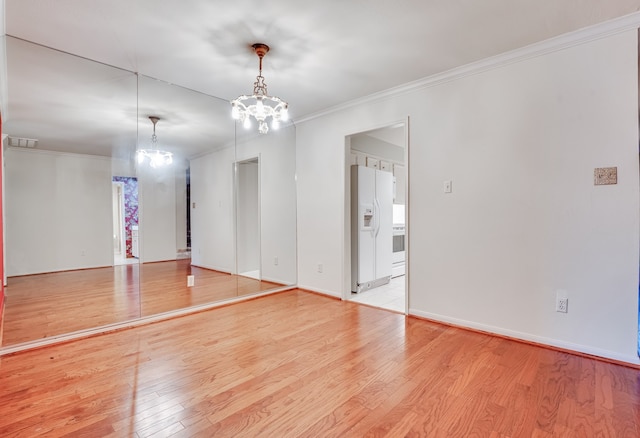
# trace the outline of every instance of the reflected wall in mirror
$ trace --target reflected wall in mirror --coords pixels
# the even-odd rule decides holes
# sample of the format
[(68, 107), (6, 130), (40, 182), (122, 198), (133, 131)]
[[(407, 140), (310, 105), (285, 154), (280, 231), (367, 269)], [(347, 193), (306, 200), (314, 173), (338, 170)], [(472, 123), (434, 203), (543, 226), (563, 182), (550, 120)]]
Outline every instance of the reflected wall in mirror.
[[(7, 282), (2, 346), (26, 345), (40, 340), (209, 303), (295, 284), (295, 129), (292, 125), (273, 135), (242, 138), (241, 154), (236, 152), (235, 128), (227, 101), (6, 36), (1, 39), (6, 48), (7, 93), (3, 97), (3, 148), (5, 156), (5, 238)], [(237, 259), (237, 222), (244, 218), (236, 213), (236, 162), (248, 154), (261, 155), (260, 191), (260, 277), (253, 278), (238, 276)], [(135, 150), (149, 146), (153, 126), (148, 116), (157, 116), (157, 146), (174, 154), (172, 166), (151, 168), (136, 162)], [(137, 190), (137, 211), (125, 192), (134, 184)], [(16, 141), (20, 139), (38, 139), (36, 147), (21, 148)]]
[(2, 340), (4, 346), (140, 317), (137, 270), (130, 266), (114, 267), (112, 193), (112, 176), (117, 175), (136, 176), (127, 156), (135, 149), (137, 108), (135, 74), (9, 37), (2, 37), (4, 49), (3, 68), (6, 72), (3, 120), (4, 171), (5, 270), (7, 281)]
[[(236, 234), (238, 253), (238, 257), (241, 278), (259, 277), (266, 282), (277, 284), (292, 284), (296, 282), (296, 192), (295, 169), (295, 126), (290, 123), (277, 130), (272, 130), (267, 134), (256, 134), (237, 127), (239, 134), (236, 143), (236, 200), (238, 217)], [(253, 235), (259, 235), (259, 245), (254, 243)], [(241, 214), (242, 211), (253, 211), (253, 214)], [(257, 206), (253, 203), (257, 197)], [(242, 266), (241, 261), (248, 264)]]

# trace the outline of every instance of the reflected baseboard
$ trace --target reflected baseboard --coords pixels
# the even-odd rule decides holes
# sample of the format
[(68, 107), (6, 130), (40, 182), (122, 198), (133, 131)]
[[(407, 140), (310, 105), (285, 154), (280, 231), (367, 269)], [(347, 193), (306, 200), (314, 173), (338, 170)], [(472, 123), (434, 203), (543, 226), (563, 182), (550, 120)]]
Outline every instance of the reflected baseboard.
[(178, 260), (183, 259), (187, 259), (191, 258), (191, 250), (189, 249), (180, 249), (182, 250), (178, 250), (177, 253), (176, 257)]
[(166, 312), (123, 322), (110, 324), (99, 327), (69, 333), (3, 347), (0, 347), (0, 356), (4, 356), (45, 347), (58, 344), (87, 338), (150, 324), (209, 310), (242, 302), (298, 288), (296, 285), (288, 285), (266, 291), (229, 299), (221, 300), (216, 302), (189, 307)]
[(125, 258), (121, 257), (114, 257), (114, 266), (126, 265), (133, 264), (138, 264), (140, 260), (136, 257), (129, 257)]
[(261, 280), (260, 271), (261, 270), (256, 270), (252, 271), (248, 271), (237, 274), (244, 277), (252, 278), (257, 280)]

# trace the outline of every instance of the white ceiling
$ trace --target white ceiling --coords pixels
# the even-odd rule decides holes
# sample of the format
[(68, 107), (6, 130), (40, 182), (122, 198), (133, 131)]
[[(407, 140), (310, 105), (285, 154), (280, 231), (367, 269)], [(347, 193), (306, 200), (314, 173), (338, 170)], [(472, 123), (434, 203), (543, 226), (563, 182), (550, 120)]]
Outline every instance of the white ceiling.
[[(257, 72), (257, 60), (249, 45), (260, 41), (272, 47), (265, 59), (263, 72), (271, 93), (289, 102), (291, 116), (295, 120), (348, 101), (591, 25), (637, 11), (640, 7), (640, 0), (326, 0), (319, 2), (288, 0), (255, 1), (169, 0), (5, 0), (5, 34), (222, 98), (226, 101), (251, 91)], [(26, 91), (24, 95), (12, 94), (12, 66), (9, 58), (9, 96), (7, 129), (14, 129), (12, 117), (23, 116), (12, 108), (18, 104), (26, 105), (32, 99)], [(147, 110), (168, 112), (167, 130), (173, 116), (184, 121), (197, 117), (197, 112), (168, 111), (171, 101), (164, 101)], [(34, 66), (21, 65), (34, 82), (40, 74), (41, 83), (46, 84), (47, 69), (38, 67), (39, 58)], [(82, 101), (71, 95), (66, 96), (58, 90), (51, 90), (51, 98), (72, 105)], [(185, 155), (198, 153), (196, 146)], [(151, 115), (141, 111), (139, 117)]]

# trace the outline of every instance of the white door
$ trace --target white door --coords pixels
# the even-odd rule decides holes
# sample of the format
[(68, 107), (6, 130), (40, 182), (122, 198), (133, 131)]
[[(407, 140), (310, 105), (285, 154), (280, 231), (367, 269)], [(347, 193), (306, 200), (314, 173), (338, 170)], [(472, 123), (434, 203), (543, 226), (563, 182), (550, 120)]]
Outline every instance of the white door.
[(362, 284), (372, 281), (376, 279), (375, 248), (376, 215), (375, 194), (375, 169), (362, 166), (358, 166), (353, 168), (357, 173), (358, 232), (357, 247), (357, 261), (358, 265), (357, 280), (357, 284)]

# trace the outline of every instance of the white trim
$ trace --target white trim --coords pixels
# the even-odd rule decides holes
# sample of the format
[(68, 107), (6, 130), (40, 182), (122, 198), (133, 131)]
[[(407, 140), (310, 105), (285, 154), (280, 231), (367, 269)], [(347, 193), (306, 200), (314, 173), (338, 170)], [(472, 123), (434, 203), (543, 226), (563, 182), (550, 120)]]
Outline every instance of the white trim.
[(191, 266), (195, 267), (209, 270), (223, 273), (228, 274), (233, 274), (232, 270), (228, 268), (218, 267), (212, 265), (200, 264), (191, 263)]
[(343, 298), (341, 293), (335, 293), (337, 292), (322, 289), (308, 286), (300, 285), (294, 286), (299, 289), (317, 293), (325, 295), (342, 300)]
[(261, 277), (261, 281), (269, 282), (278, 284), (289, 287), (289, 286), (293, 286), (295, 284), (290, 283), (286, 280), (278, 278), (272, 277)]
[(472, 75), (480, 73), (532, 58), (537, 57), (603, 38), (640, 27), (640, 11), (620, 17), (591, 26), (554, 37), (458, 67), (366, 96), (339, 104), (330, 108), (311, 114), (296, 120), (298, 124), (331, 114), (346, 109), (386, 98), (414, 92)]
[(227, 305), (247, 301), (255, 298), (277, 293), (295, 288), (295, 286), (287, 286), (259, 293), (214, 302), (166, 312), (123, 322), (111, 324), (86, 330), (82, 330), (66, 334), (4, 347), (0, 347), (0, 356), (7, 355), (19, 352), (90, 337), (101, 334), (107, 334), (113, 332), (145, 325), (208, 310)]
[(409, 181), (411, 172), (409, 167), (411, 152), (410, 131), (411, 127), (410, 123), (411, 119), (407, 114), (404, 127), (405, 141), (405, 152), (404, 150), (405, 161), (404, 165), (405, 169), (405, 236), (404, 240), (405, 250), (405, 307), (404, 311), (405, 315), (409, 315), (410, 305), (410, 295), (411, 297), (410, 284), (411, 272), (410, 265), (411, 255), (409, 238), (410, 234), (410, 210), (411, 206), (410, 189)]
[(464, 328), (469, 328), (485, 332), (489, 335), (494, 334), (505, 336), (513, 339), (527, 341), (571, 351), (605, 358), (636, 365), (640, 364), (640, 359), (636, 355), (629, 356), (620, 354), (616, 352), (568, 342), (560, 341), (556, 339), (533, 335), (528, 333), (521, 332), (461, 319), (448, 317), (428, 312), (424, 312), (416, 309), (409, 309), (409, 315), (411, 315)]

